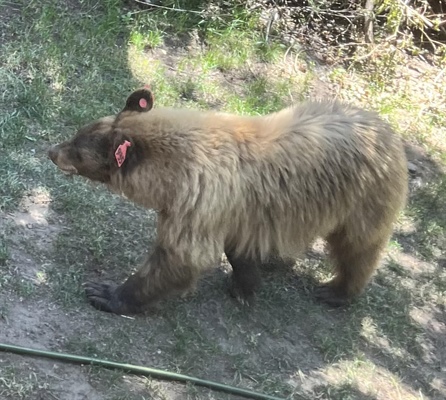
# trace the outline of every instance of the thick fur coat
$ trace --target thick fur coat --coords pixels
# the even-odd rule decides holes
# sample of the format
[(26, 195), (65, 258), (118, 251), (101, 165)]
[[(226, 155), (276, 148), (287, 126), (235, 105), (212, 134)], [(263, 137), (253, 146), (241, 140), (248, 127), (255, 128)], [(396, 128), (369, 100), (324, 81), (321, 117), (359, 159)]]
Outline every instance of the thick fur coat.
[[(224, 251), (233, 267), (233, 292), (240, 298), (249, 299), (260, 281), (256, 265), (272, 254), (287, 257), (296, 257), (317, 237), (326, 238), (337, 274), (332, 282), (318, 289), (317, 296), (331, 304), (342, 304), (362, 291), (379, 263), (380, 255), (392, 232), (392, 225), (405, 203), (407, 191), (407, 164), (401, 140), (377, 114), (334, 101), (303, 103), (266, 116), (248, 117), (215, 112), (204, 112), (182, 109), (152, 108), (153, 98), (149, 89), (135, 91), (128, 99), (125, 108), (117, 115), (103, 118), (81, 129), (73, 139), (49, 149), (50, 158), (65, 172), (78, 174), (107, 184), (112, 191), (122, 194), (136, 203), (159, 211), (156, 247), (141, 269), (120, 286), (100, 283), (87, 283), (87, 296), (96, 307), (115, 312), (139, 312), (148, 304), (175, 290), (185, 290), (193, 284), (203, 270), (214, 264)], [(116, 149), (126, 141), (129, 145), (124, 163), (119, 167), (115, 157)]]

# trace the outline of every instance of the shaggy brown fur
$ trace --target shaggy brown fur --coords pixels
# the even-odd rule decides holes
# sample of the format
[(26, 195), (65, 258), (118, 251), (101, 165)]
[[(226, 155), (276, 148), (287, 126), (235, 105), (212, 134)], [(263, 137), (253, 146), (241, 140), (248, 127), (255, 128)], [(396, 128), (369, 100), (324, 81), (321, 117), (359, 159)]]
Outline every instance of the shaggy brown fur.
[[(339, 305), (361, 293), (379, 262), (381, 253), (391, 235), (393, 223), (405, 203), (407, 188), (407, 164), (400, 139), (376, 114), (336, 102), (307, 102), (263, 117), (244, 117), (221, 113), (163, 108), (152, 109), (153, 99), (149, 90), (142, 89), (133, 93), (120, 113), (100, 119), (81, 129), (73, 139), (50, 149), (49, 156), (64, 172), (78, 174), (106, 184), (114, 191), (145, 207), (159, 210), (156, 247), (139, 271), (120, 286), (88, 282), (86, 289), (89, 300), (96, 308), (118, 313), (140, 312), (147, 305), (175, 291), (185, 291), (196, 281), (202, 271), (215, 263), (224, 251), (233, 267), (233, 291), (238, 297), (249, 299), (259, 283), (257, 264), (273, 253), (285, 257), (296, 257), (318, 236), (327, 239), (337, 274), (330, 283), (318, 289), (317, 296), (330, 304)], [(114, 152), (126, 140), (130, 143), (124, 163), (118, 168)]]

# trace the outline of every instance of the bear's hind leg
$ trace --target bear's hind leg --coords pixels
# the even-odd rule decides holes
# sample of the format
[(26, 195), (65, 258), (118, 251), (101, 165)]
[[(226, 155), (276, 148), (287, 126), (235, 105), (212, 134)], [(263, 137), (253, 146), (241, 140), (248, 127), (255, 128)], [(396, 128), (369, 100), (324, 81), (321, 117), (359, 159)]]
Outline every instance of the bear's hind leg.
[(377, 238), (370, 242), (363, 241), (359, 238), (350, 241), (346, 231), (343, 229), (331, 234), (326, 238), (330, 248), (330, 254), (335, 265), (336, 275), (333, 280), (322, 286), (316, 290), (316, 296), (319, 300), (334, 306), (341, 306), (346, 304), (353, 298), (361, 294), (379, 264), (382, 252), (385, 247), (390, 235), (382, 234)]
[(245, 304), (245, 303), (249, 304), (252, 300), (256, 290), (260, 285), (260, 275), (257, 264), (255, 261), (243, 257), (237, 256), (231, 251), (227, 250), (225, 253), (230, 264), (231, 264), (233, 271), (231, 279), (230, 294), (237, 299), (240, 303)]

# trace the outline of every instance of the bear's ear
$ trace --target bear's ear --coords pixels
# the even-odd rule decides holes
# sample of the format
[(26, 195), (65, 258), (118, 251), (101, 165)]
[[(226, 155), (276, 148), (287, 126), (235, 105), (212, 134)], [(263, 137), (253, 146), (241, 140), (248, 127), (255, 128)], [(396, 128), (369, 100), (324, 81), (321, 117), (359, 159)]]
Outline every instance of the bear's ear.
[(110, 164), (113, 171), (121, 171), (122, 174), (126, 175), (130, 173), (147, 158), (147, 150), (142, 141), (136, 136), (134, 136), (120, 132), (114, 137), (112, 148), (110, 154)]
[(147, 85), (145, 87), (137, 90), (132, 93), (127, 99), (126, 104), (123, 111), (131, 111), (146, 112), (151, 110), (153, 106), (154, 101), (154, 97), (151, 91)]
[(135, 145), (134, 142), (130, 136), (121, 134), (118, 134), (115, 138), (113, 142), (112, 153), (112, 163), (119, 168), (127, 161), (128, 162), (132, 157), (132, 153), (134, 153), (134, 149)]

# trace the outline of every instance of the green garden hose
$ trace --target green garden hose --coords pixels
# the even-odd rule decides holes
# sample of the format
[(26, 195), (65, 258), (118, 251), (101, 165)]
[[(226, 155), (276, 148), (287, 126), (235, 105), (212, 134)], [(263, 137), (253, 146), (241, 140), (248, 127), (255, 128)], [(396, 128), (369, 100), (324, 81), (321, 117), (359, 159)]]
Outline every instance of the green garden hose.
[(254, 399), (265, 400), (284, 400), (284, 399), (239, 388), (215, 382), (204, 380), (194, 377), (156, 369), (115, 362), (70, 354), (33, 349), (24, 347), (5, 344), (0, 343), (0, 351), (5, 351), (14, 353), (34, 356), (38, 356), (77, 363), (88, 364), (117, 369), (134, 373), (163, 379), (187, 382), (232, 394)]

